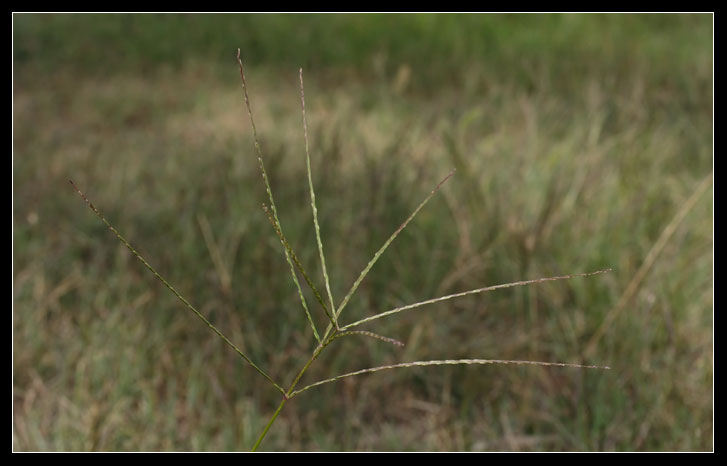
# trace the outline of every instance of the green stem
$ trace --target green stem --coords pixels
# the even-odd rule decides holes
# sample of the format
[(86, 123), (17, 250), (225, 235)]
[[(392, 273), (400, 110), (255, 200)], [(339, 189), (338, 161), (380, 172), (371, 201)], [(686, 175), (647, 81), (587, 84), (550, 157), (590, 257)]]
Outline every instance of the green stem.
[(277, 409), (269, 421), (262, 433), (253, 447), (251, 451), (255, 452), (263, 439), (285, 404), (289, 398), (286, 395), (282, 400)]
[(317, 346), (310, 358), (297, 375), (284, 395), (283, 399), (274, 413), (255, 444), (250, 451), (256, 451), (262, 441), (279, 414), (286, 402), (294, 396), (294, 390), (303, 375), (320, 354), (324, 348), (334, 340), (338, 331), (339, 330), (334, 330), (330, 336)]

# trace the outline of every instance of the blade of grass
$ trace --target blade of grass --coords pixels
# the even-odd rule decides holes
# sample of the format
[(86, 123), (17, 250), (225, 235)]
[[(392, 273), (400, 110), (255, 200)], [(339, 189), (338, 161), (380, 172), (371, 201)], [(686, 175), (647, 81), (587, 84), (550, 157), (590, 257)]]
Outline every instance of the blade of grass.
[[(269, 220), (274, 228), (282, 244), (313, 292), (317, 300), (323, 309), (332, 325), (338, 327), (319, 293), (306, 272), (282, 232), (275, 223), (274, 219), (270, 211), (265, 204), (262, 205), (263, 209), (267, 215)], [(305, 304), (304, 305), (308, 318), (320, 344), (321, 341), (316, 331), (311, 317)], [(298, 289), (302, 296), (302, 290)]]
[(198, 214), (197, 219), (210, 255), (213, 262), (222, 286), (223, 292), (225, 293), (229, 293), (231, 288), (231, 277), (227, 267), (223, 260), (219, 247), (216, 242), (210, 224), (205, 214)]
[(546, 362), (534, 361), (504, 360), (469, 359), (460, 359), (456, 360), (440, 360), (420, 361), (380, 366), (361, 370), (341, 375), (313, 383), (290, 394), (287, 398), (291, 398), (309, 389), (328, 383), (337, 381), (344, 378), (363, 374), (376, 372), (384, 370), (402, 368), (441, 365), (472, 365), (477, 364), (481, 365), (488, 364), (532, 365), (582, 368), (597, 369), (611, 369), (607, 366), (584, 365), (565, 363)]
[[(259, 142), (247, 90), (247, 86), (240, 54), (240, 50), (238, 47), (237, 56), (244, 95), (246, 105), (253, 132), (254, 142), (255, 147), (258, 154), (258, 160), (264, 182), (270, 203), (270, 208), (276, 229), (282, 233), (282, 228), (277, 213), (272, 192), (264, 165), (262, 153)], [(318, 334), (310, 314), (296, 274), (295, 269), (287, 248), (284, 248), (285, 257), (288, 263), (293, 281), (298, 291), (301, 302), (314, 333), (316, 339), (320, 344), (321, 340)]]
[(463, 292), (449, 295), (399, 307), (376, 315), (365, 318), (339, 328), (342, 331), (384, 317), (400, 312), (418, 307), (464, 296), (474, 294), (500, 289), (526, 285), (550, 281), (560, 280), (593, 275), (610, 272), (611, 268), (598, 271), (586, 273), (544, 278), (514, 282), (486, 287)]
[(73, 187), (86, 203), (103, 222), (116, 236), (144, 265), (148, 269), (184, 304), (226, 343), (230, 346), (247, 362), (259, 373), (264, 377), (277, 389), (284, 394), (284, 389), (277, 384), (267, 373), (260, 368), (219, 330), (208, 320), (193, 306), (165, 279), (135, 250), (132, 246), (105, 218), (100, 212), (79, 189), (72, 180), (69, 180)]
[[(335, 310), (335, 306), (331, 291), (329, 276), (328, 276), (326, 264), (320, 232), (320, 228), (318, 220), (316, 201), (312, 180), (308, 137), (307, 132), (307, 124), (305, 110), (305, 103), (303, 77), (303, 71), (301, 67), (299, 71), (300, 83), (301, 101), (305, 146), (307, 171), (312, 210), (317, 242), (323, 275), (328, 296), (331, 310)], [(337, 329), (338, 325), (335, 313), (333, 315), (333, 324)]]
[[(373, 266), (388, 247), (398, 235), (411, 221), (416, 215), (440, 188), (454, 173), (457, 169), (453, 169), (431, 192), (419, 205), (412, 213), (397, 229), (377, 252), (361, 273), (335, 312), (336, 320), (361, 283)], [(324, 338), (329, 333), (330, 328), (325, 331)]]

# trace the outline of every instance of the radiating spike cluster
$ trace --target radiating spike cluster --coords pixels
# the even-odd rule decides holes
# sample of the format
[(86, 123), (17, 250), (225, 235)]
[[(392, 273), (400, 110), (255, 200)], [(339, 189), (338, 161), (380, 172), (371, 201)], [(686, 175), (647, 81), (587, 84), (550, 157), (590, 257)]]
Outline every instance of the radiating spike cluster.
[[(456, 298), (493, 290), (605, 273), (612, 269), (593, 272), (521, 281), (485, 287), (431, 299), (403, 306), (365, 318), (341, 327), (338, 322), (339, 317), (364, 279), (387, 248), (442, 186), (455, 173), (454, 169), (441, 181), (436, 186), (386, 241), (364, 268), (337, 308), (334, 303), (324, 254), (312, 177), (306, 118), (302, 68), (299, 75), (307, 173), (317, 246), (328, 299), (327, 305), (304, 269), (283, 233), (265, 166), (248, 95), (246, 81), (239, 49), (237, 55), (245, 102), (251, 125), (260, 168), (270, 204), (269, 208), (263, 203), (263, 208), (281, 243), (303, 308), (318, 344), (307, 362), (297, 373), (287, 391), (278, 384), (212, 324), (162, 277), (110, 224), (71, 180), (72, 186), (94, 212), (129, 250), (178, 298), (224, 341), (229, 345), (248, 363), (271, 383), (283, 396), (279, 405), (251, 450), (256, 450), (287, 401), (297, 395), (315, 387), (349, 377), (391, 369), (448, 365), (478, 365), (495, 364), (551, 366), (596, 369), (611, 369), (607, 366), (585, 365), (568, 363), (519, 360), (467, 359), (418, 361), (372, 367), (314, 382), (298, 390), (294, 389), (305, 372), (327, 346), (335, 340), (345, 336), (361, 335), (399, 346), (404, 346), (404, 342), (368, 331), (347, 329), (407, 310)], [(296, 274), (296, 268), (303, 276), (329, 320), (329, 324), (322, 338), (318, 333)], [(211, 245), (211, 231), (207, 223), (200, 222), (206, 239)]]

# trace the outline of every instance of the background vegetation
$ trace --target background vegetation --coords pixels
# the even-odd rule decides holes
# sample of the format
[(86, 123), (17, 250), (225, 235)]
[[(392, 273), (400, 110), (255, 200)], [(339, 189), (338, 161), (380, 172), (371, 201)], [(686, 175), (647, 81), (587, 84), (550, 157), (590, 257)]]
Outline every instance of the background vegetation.
[(183, 294), (266, 371), (287, 385), (314, 345), (277, 238), (260, 206), (265, 200), (234, 54), (241, 47), (258, 131), (284, 229), (298, 255), (323, 290), (307, 190), (297, 72), (304, 67), (309, 133), (319, 214), (334, 297), (339, 300), (379, 246), (453, 166), (458, 171), (381, 258), (343, 315), (344, 323), (411, 302), (483, 286), (538, 277), (613, 268), (610, 274), (510, 289), (444, 302), (378, 321), (371, 329), (406, 342), (404, 349), (369, 339), (343, 338), (307, 372), (304, 383), (371, 366), (421, 359), (474, 358), (527, 359), (610, 365), (610, 371), (504, 366), (415, 368), (351, 378), (310, 391), (289, 402), (260, 448), (272, 450), (516, 450), (697, 451), (713, 449), (713, 238), (712, 15), (50, 15), (14, 14), (13, 169), (13, 448), (17, 450), (245, 450), (251, 447), (279, 400), (279, 394), (176, 300), (97, 219), (67, 183), (71, 177), (122, 234)]

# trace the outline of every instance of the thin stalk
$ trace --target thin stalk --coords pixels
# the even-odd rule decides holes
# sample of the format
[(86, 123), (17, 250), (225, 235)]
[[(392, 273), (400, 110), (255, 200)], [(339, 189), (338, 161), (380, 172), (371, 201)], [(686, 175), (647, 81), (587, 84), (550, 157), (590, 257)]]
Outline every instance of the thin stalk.
[(549, 281), (568, 279), (576, 277), (581, 277), (610, 272), (611, 268), (598, 271), (586, 273), (544, 278), (514, 282), (486, 287), (463, 292), (449, 295), (424, 301), (396, 308), (373, 316), (368, 317), (339, 328), (343, 331), (371, 321), (410, 309), (468, 295), (480, 293), (499, 289), (538, 283)]
[[(303, 71), (301, 67), (299, 73), (300, 81), (301, 101), (305, 146), (307, 171), (312, 210), (317, 242), (323, 275), (328, 296), (331, 310), (335, 312), (335, 306), (331, 291), (329, 276), (328, 276), (326, 264), (320, 232), (320, 228), (318, 220), (316, 201), (312, 178), (306, 117), (303, 78)], [(333, 324), (338, 329), (338, 325), (335, 313), (333, 314)]]
[(193, 306), (165, 279), (135, 250), (132, 246), (105, 218), (79, 189), (72, 180), (69, 180), (73, 187), (86, 203), (94, 212), (118, 238), (144, 265), (148, 269), (184, 304), (213, 331), (224, 341), (229, 345), (247, 362), (259, 373), (264, 377), (277, 389), (282, 393), (286, 392), (264, 371), (260, 368), (219, 330), (208, 320)]
[[(265, 168), (262, 154), (251, 109), (243, 67), (240, 55), (240, 49), (238, 48), (237, 56), (246, 106), (253, 131), (254, 143), (258, 156), (258, 160), (264, 182), (270, 203), (270, 208), (272, 212), (276, 228), (282, 232), (282, 228), (278, 216), (267, 174)], [(313, 331), (316, 339), (320, 344), (321, 340), (318, 334), (311, 316), (296, 274), (294, 266), (287, 249), (283, 249), (288, 263), (293, 281), (297, 288), (300, 300)]]

